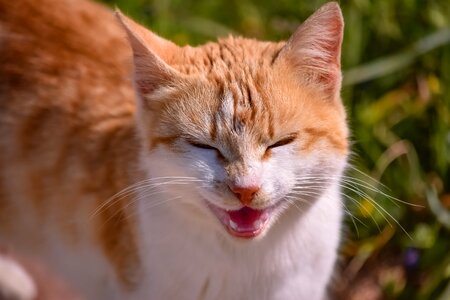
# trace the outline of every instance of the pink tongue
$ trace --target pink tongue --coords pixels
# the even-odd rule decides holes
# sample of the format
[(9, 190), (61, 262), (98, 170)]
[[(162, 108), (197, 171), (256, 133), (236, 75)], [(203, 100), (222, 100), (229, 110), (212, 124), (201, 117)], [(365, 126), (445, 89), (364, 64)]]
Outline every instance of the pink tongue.
[(235, 223), (240, 227), (245, 228), (249, 228), (253, 227), (255, 222), (263, 217), (264, 210), (256, 210), (248, 207), (244, 207), (239, 210), (233, 211), (229, 211), (230, 220), (231, 220)]

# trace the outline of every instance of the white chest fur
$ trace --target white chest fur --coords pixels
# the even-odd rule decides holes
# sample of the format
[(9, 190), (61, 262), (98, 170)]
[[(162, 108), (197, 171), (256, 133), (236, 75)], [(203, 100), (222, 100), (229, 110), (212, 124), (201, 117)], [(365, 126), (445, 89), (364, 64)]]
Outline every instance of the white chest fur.
[(333, 271), (340, 234), (340, 227), (342, 212), (338, 186), (331, 188), (308, 209), (302, 214), (294, 207), (286, 212), (261, 240), (239, 240), (230, 238), (219, 231), (225, 229), (208, 226), (202, 223), (187, 222), (163, 206), (143, 212), (141, 216), (141, 227), (143, 238), (142, 253), (145, 263), (146, 273), (138, 291), (134, 292), (134, 299), (284, 299), (297, 299), (318, 300), (323, 299), (327, 284)]

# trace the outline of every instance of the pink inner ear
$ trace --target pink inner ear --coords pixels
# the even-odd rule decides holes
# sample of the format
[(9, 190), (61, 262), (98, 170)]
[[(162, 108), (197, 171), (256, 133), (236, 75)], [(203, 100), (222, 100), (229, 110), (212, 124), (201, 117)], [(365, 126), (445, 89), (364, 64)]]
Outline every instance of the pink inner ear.
[(133, 52), (135, 76), (135, 82), (138, 92), (143, 96), (150, 94), (161, 86), (169, 84), (179, 76), (178, 72), (169, 65), (165, 60), (174, 55), (181, 49), (173, 43), (160, 37), (142, 26), (136, 23), (119, 12), (115, 13), (126, 32)]
[(330, 35), (335, 37), (334, 38), (327, 40), (323, 47), (323, 51), (330, 54), (328, 57), (330, 58), (329, 63), (334, 64), (340, 67), (340, 57), (341, 47), (343, 35), (343, 23), (341, 18), (333, 18), (329, 20), (330, 24)]
[(135, 54), (134, 57), (135, 81), (136, 87), (141, 95), (146, 95), (151, 93), (160, 87), (165, 85), (169, 85), (177, 76), (177, 72), (164, 62), (160, 59), (152, 52), (148, 51), (145, 55), (139, 55)]

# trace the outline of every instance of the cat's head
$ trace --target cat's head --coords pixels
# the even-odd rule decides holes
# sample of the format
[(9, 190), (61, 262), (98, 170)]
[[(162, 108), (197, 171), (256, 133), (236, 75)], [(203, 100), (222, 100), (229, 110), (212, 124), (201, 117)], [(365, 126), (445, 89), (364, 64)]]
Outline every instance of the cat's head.
[(334, 182), (338, 180), (346, 163), (348, 150), (346, 118), (339, 94), (341, 82), (340, 54), (343, 32), (343, 21), (341, 11), (335, 2), (324, 6), (303, 23), (286, 43), (261, 42), (256, 40), (230, 37), (197, 47), (180, 47), (158, 36), (118, 13), (119, 18), (127, 33), (134, 54), (135, 84), (138, 94), (138, 121), (143, 145), (142, 162), (149, 174), (148, 186), (164, 187), (167, 202), (181, 209), (190, 206), (200, 209), (203, 213), (195, 216), (225, 228), (236, 237), (254, 237), (266, 232), (277, 216), (282, 219), (284, 210), (303, 208), (307, 201), (310, 205)]

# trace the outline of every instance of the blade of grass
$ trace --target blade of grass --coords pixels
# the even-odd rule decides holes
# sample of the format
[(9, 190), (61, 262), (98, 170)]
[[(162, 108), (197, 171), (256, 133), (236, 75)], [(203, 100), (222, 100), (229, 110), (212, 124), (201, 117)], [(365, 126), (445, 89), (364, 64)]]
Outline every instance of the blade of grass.
[(343, 86), (348, 86), (379, 78), (403, 68), (413, 63), (417, 57), (426, 53), (427, 52), (439, 47), (450, 44), (450, 28), (446, 28), (429, 35), (419, 40), (411, 46), (408, 49), (396, 54), (378, 59), (372, 62), (356, 67), (344, 72)]

